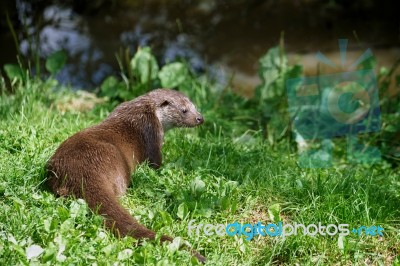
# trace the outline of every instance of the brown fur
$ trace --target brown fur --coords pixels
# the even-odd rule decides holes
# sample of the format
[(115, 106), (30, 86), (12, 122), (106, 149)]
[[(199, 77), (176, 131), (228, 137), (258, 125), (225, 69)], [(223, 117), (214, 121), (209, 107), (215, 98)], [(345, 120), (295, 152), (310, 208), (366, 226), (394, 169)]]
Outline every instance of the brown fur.
[[(106, 226), (119, 236), (124, 236), (128, 235), (138, 239), (146, 238), (155, 239), (155, 232), (142, 225), (123, 208), (118, 201), (118, 197), (125, 193), (126, 189), (130, 183), (130, 175), (138, 164), (148, 161), (150, 166), (157, 168), (161, 165), (162, 159), (161, 151), (164, 132), (170, 128), (177, 127), (193, 127), (203, 123), (203, 118), (186, 96), (174, 90), (160, 89), (150, 92), (135, 99), (121, 104), (102, 123), (80, 131), (63, 142), (48, 162), (46, 166), (48, 178), (47, 183), (50, 188), (56, 195), (63, 196), (72, 195), (76, 197), (85, 199), (91, 209), (104, 216)], [(205, 261), (204, 257), (192, 249), (193, 254), (201, 261)], [(172, 241), (172, 237), (162, 235), (161, 241)]]

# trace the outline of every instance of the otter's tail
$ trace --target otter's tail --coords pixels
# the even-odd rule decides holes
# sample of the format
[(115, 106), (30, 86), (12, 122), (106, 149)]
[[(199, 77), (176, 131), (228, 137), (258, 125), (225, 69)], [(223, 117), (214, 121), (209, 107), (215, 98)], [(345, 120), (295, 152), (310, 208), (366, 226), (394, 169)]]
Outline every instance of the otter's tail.
[[(102, 191), (100, 198), (98, 192), (96, 193), (87, 191), (84, 196), (90, 208), (105, 217), (105, 224), (113, 233), (120, 237), (131, 236), (137, 239), (146, 239), (155, 240), (156, 233), (139, 223), (135, 218), (131, 216), (127, 210), (122, 207), (115, 196), (112, 191)], [(206, 258), (194, 250), (189, 247), (184, 247), (187, 249), (201, 262), (205, 262)], [(163, 234), (160, 239), (161, 243), (167, 241), (171, 242), (173, 238)]]

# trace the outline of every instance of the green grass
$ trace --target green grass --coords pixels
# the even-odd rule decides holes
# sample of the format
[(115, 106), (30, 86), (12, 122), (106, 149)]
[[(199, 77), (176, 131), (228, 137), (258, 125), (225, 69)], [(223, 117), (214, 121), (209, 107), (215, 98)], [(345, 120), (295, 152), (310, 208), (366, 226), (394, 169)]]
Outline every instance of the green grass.
[[(260, 131), (240, 131), (241, 120), (228, 120), (218, 116), (218, 109), (228, 114), (230, 107), (220, 106), (214, 109), (200, 106), (204, 110), (206, 125), (196, 129), (177, 129), (167, 133), (163, 150), (164, 164), (158, 172), (142, 165), (132, 176), (132, 186), (121, 200), (122, 204), (145, 225), (157, 231), (184, 239), (208, 258), (208, 265), (333, 265), (386, 265), (399, 262), (400, 244), (400, 172), (384, 161), (375, 165), (354, 165), (341, 163), (327, 169), (303, 169), (298, 167), (296, 154), (287, 139), (273, 145), (263, 139)], [(0, 265), (52, 264), (67, 265), (110, 265), (116, 263), (130, 265), (180, 265), (197, 264), (188, 252), (176, 249), (176, 245), (160, 245), (155, 242), (146, 242), (139, 247), (133, 238), (117, 239), (104, 228), (101, 217), (93, 214), (82, 200), (57, 198), (43, 188), (44, 165), (61, 142), (74, 133), (105, 118), (112, 108), (106, 104), (97, 106), (93, 111), (81, 112), (59, 112), (55, 104), (65, 95), (48, 92), (55, 84), (50, 80), (45, 82), (32, 80), (24, 85), (14, 85), (19, 88), (13, 96), (3, 95), (0, 100)], [(296, 223), (350, 224), (350, 228), (362, 225), (380, 225), (385, 229), (383, 237), (349, 235), (342, 239), (337, 236), (290, 236), (285, 238), (257, 237), (247, 242), (244, 237), (188, 235), (188, 222), (194, 218), (196, 224), (228, 224), (237, 221), (242, 223), (273, 222), (268, 210), (279, 203), (279, 219), (286, 223)], [(28, 260), (26, 250), (34, 245), (38, 245), (45, 251), (39, 256)], [(232, 101), (232, 106), (241, 104)]]

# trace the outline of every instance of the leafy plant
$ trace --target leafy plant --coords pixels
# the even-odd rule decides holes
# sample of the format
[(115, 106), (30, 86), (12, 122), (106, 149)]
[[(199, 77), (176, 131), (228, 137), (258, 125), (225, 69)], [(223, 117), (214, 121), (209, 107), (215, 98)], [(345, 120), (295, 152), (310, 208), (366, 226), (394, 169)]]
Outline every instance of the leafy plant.
[(144, 48), (139, 48), (134, 56), (131, 61), (131, 67), (135, 74), (139, 79), (139, 80), (142, 84), (146, 84), (157, 78), (159, 67), (156, 60), (154, 56), (152, 55), (151, 50), (149, 47), (142, 47)]
[(19, 81), (23, 81), (26, 79), (26, 75), (24, 70), (18, 65), (12, 64), (5, 64), (4, 66), (4, 70), (8, 78), (12, 81), (19, 80)]
[[(100, 86), (100, 95), (109, 97), (113, 101), (119, 102), (129, 100), (150, 90), (158, 87), (173, 88), (177, 88), (187, 81), (190, 77), (189, 71), (185, 64), (180, 62), (174, 62), (165, 65), (160, 69), (156, 60), (149, 47), (144, 47), (138, 49), (131, 59), (126, 51), (119, 60), (121, 71), (122, 82), (113, 76), (107, 77)], [(129, 61), (126, 68), (122, 60)]]
[(290, 127), (289, 117), (287, 111), (287, 104), (286, 83), (285, 85), (286, 79), (298, 77), (302, 74), (302, 66), (298, 65), (289, 66), (285, 52), (284, 51), (283, 40), (282, 38), (280, 46), (271, 48), (266, 54), (259, 59), (260, 66), (258, 72), (261, 80), (261, 84), (255, 88), (255, 98), (253, 101), (256, 103), (259, 114), (259, 127), (263, 130), (265, 138), (272, 144), (273, 144), (289, 134), (288, 128)]
[(67, 55), (65, 51), (63, 49), (52, 54), (46, 59), (45, 66), (48, 71), (53, 75), (60, 71), (63, 67), (65, 64), (67, 60)]
[(276, 101), (286, 97), (286, 88), (285, 83), (287, 79), (292, 78), (299, 77), (302, 72), (302, 66), (298, 65), (289, 66), (288, 63), (286, 54), (285, 54), (283, 46), (272, 47), (269, 51), (258, 60), (260, 65), (258, 70), (259, 76), (262, 81), (260, 85), (256, 87), (255, 96), (259, 102), (261, 107), (265, 101)]
[(188, 77), (188, 71), (187, 66), (180, 62), (175, 62), (166, 65), (162, 68), (158, 75), (160, 79), (162, 87), (169, 88), (177, 87), (184, 82)]

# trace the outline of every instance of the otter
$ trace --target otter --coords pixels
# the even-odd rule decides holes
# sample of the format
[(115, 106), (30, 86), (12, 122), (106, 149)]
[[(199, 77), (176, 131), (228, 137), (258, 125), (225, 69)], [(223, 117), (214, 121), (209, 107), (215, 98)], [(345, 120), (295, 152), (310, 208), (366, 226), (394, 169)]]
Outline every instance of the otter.
[[(125, 103), (119, 104), (103, 122), (83, 130), (70, 137), (62, 143), (46, 164), (47, 184), (51, 191), (58, 196), (72, 196), (84, 199), (92, 210), (105, 217), (105, 225), (115, 234), (120, 237), (129, 236), (139, 239), (155, 239), (156, 233), (142, 225), (123, 208), (118, 201), (118, 197), (124, 194), (130, 182), (130, 176), (136, 166), (146, 161), (153, 168), (159, 168), (162, 162), (162, 156), (161, 152), (165, 131), (175, 127), (196, 127), (204, 122), (203, 116), (199, 113), (193, 103), (184, 95), (177, 91), (169, 89), (156, 89)], [(196, 251), (187, 247), (200, 262), (205, 262), (205, 258)], [(161, 242), (174, 240), (170, 236), (162, 235)]]

